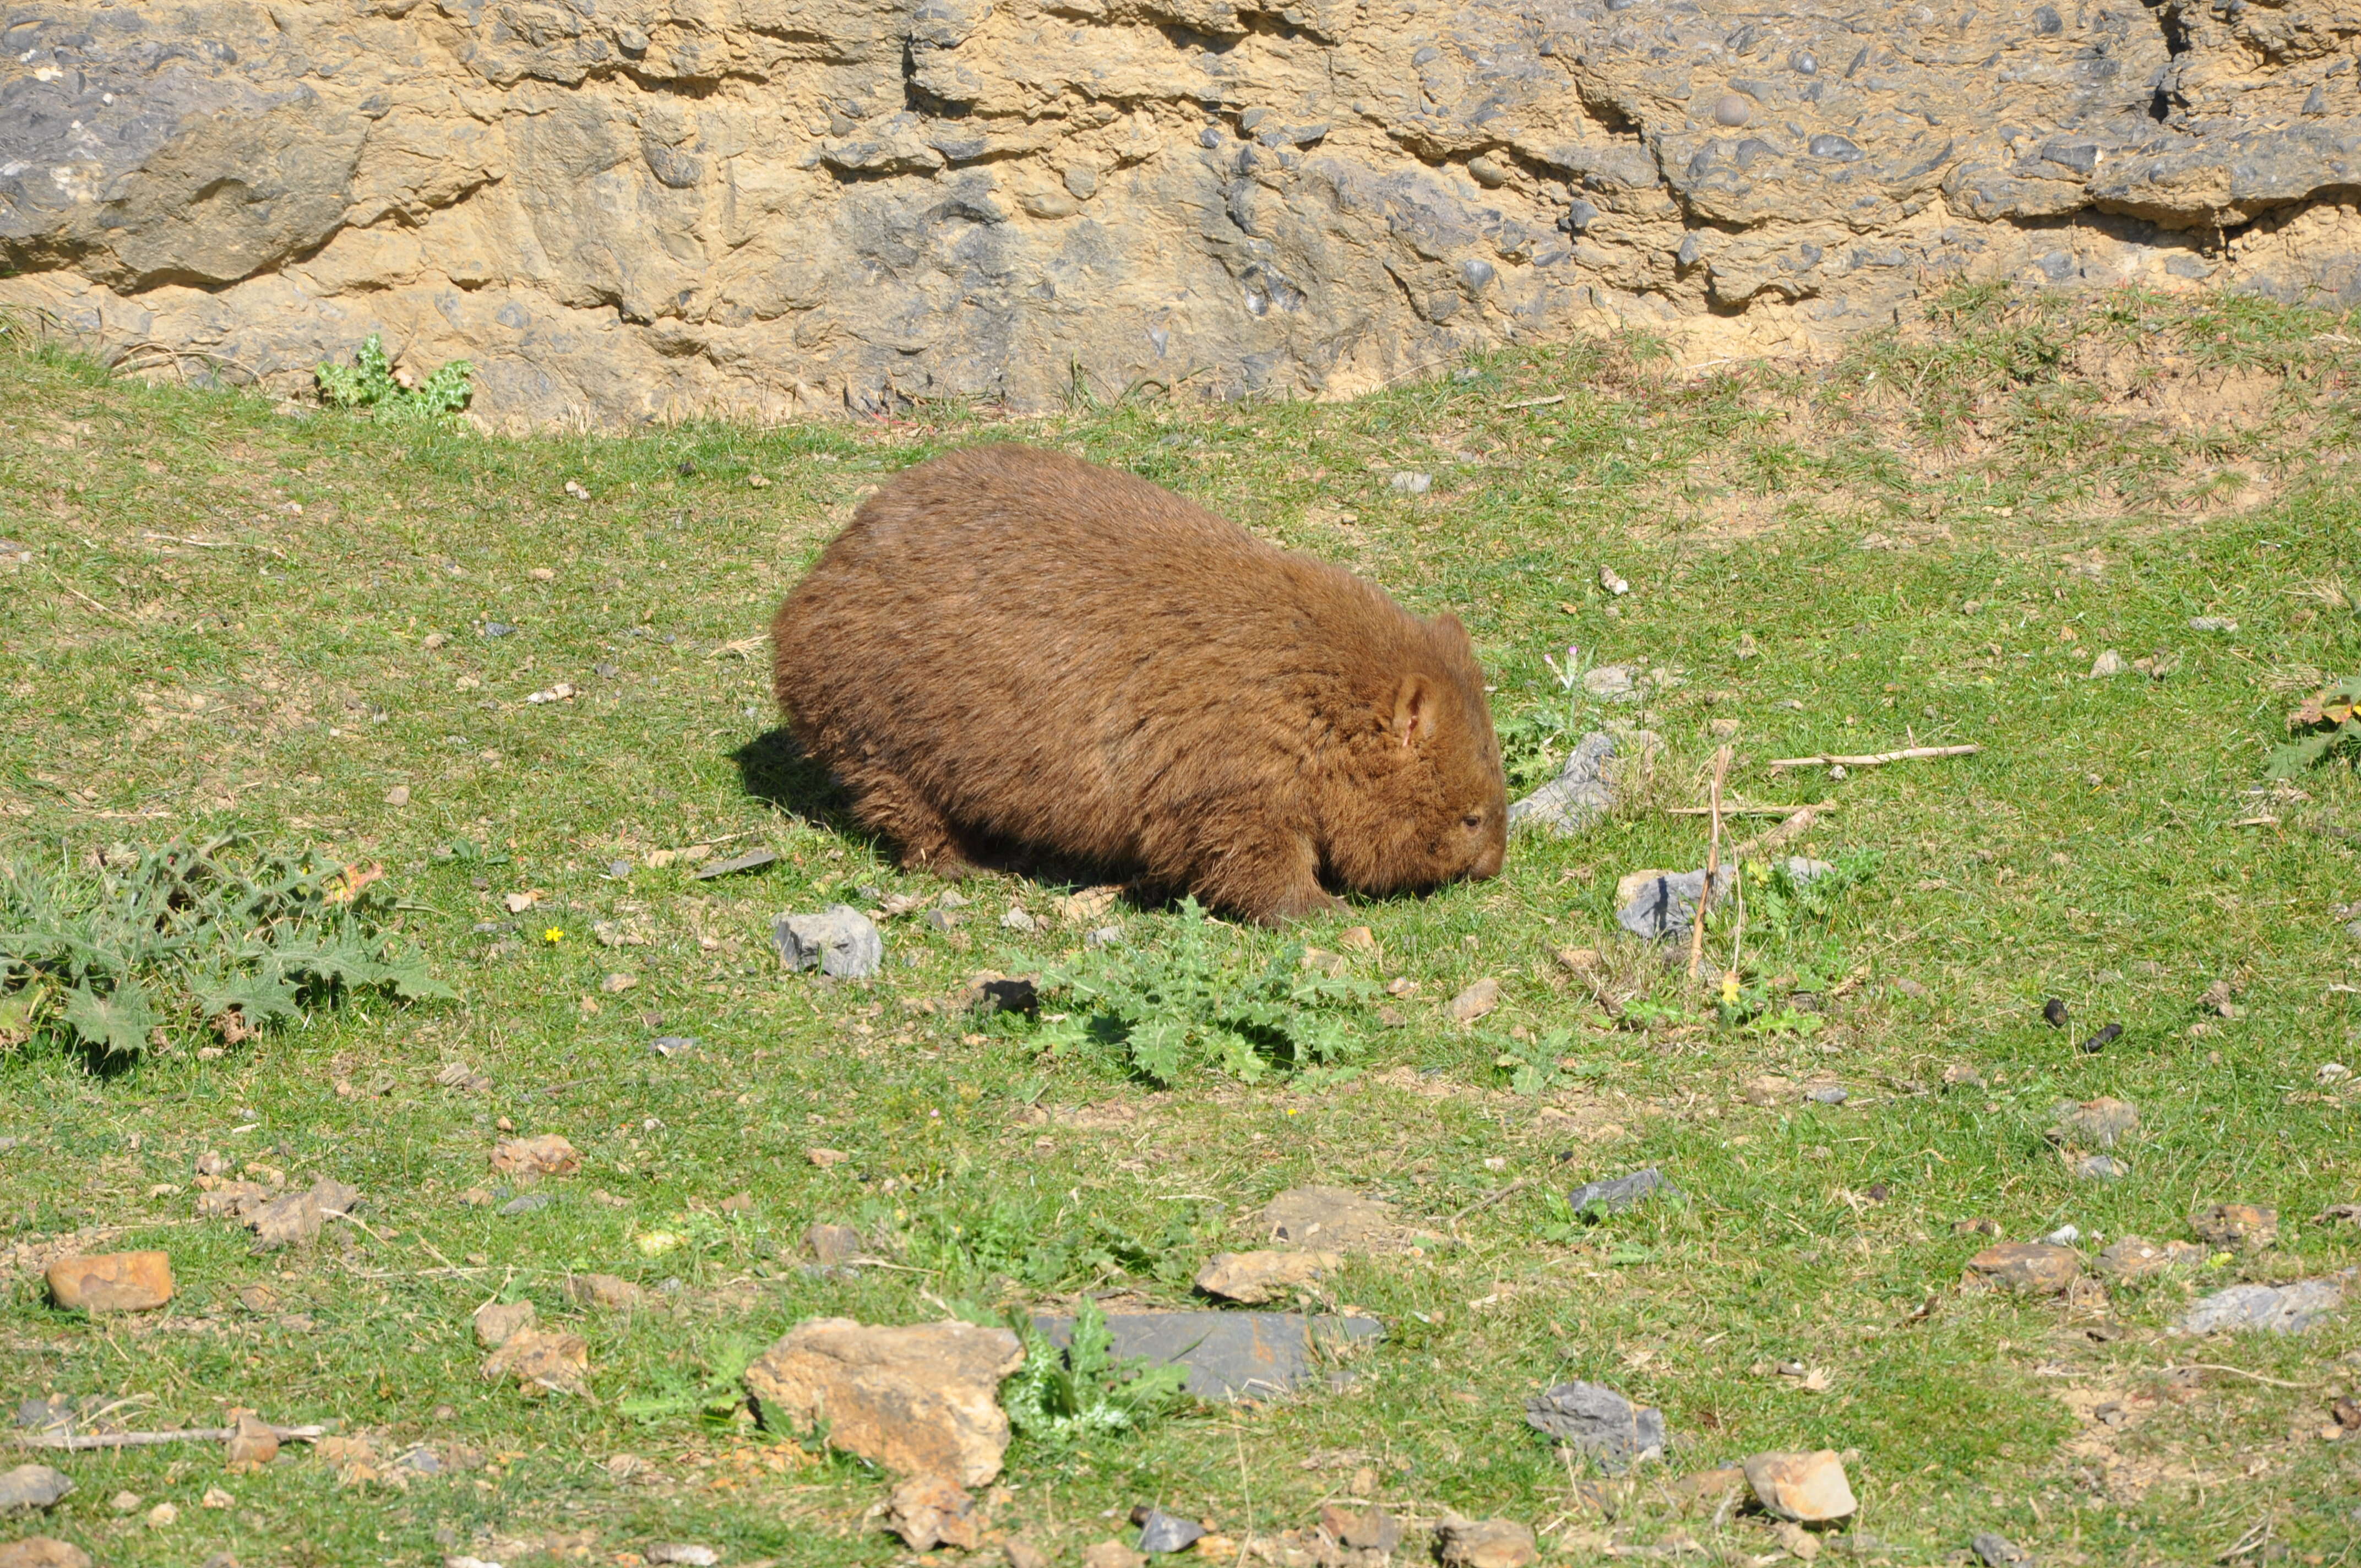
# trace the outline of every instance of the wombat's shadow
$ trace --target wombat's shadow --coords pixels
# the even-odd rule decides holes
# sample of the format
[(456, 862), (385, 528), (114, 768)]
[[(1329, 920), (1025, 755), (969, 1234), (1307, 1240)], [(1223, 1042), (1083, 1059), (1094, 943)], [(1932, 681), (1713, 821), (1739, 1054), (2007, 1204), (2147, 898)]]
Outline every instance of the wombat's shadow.
[(782, 726), (759, 735), (729, 754), (741, 774), (741, 786), (747, 795), (785, 813), (824, 827), (841, 836), (886, 850), (890, 849), (852, 816), (850, 798), (822, 764), (807, 755), (788, 728)]
[[(851, 813), (850, 798), (823, 765), (805, 753), (789, 729), (783, 726), (760, 735), (730, 753), (747, 794), (780, 810), (824, 827), (841, 837), (870, 846), (889, 861), (895, 859), (895, 847), (860, 822)], [(1169, 907), (1177, 903), (1177, 894), (1133, 883), (1111, 868), (992, 842), (971, 845), (978, 869), (1017, 876), (1039, 883), (1045, 892), (1126, 882), (1125, 899), (1143, 910)]]

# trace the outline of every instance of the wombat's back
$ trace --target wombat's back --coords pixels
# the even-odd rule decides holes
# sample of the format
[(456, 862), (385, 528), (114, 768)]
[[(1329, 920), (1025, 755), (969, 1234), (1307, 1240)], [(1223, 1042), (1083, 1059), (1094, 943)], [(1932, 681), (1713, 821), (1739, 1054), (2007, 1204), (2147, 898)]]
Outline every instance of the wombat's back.
[(974, 834), (1112, 862), (1140, 861), (1154, 815), (1189, 802), (1257, 802), (1284, 811), (1335, 751), (1390, 708), (1403, 672), (1437, 664), (1436, 633), (1369, 585), (1337, 568), (1282, 552), (1157, 486), (1048, 451), (996, 445), (956, 453), (908, 470), (869, 500), (781, 608), (774, 628), (779, 696), (807, 747), (850, 787), (867, 817), (925, 859), (960, 860), (958, 841)]

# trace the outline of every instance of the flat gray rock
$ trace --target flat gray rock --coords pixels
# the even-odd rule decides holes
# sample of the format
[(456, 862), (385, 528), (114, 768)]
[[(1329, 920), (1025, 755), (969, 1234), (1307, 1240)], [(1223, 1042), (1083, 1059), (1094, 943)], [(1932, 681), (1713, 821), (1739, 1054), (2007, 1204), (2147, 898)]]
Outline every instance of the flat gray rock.
[[(1636, 936), (1653, 940), (1687, 932), (1694, 921), (1697, 906), (1708, 881), (1705, 870), (1687, 872), (1661, 874), (1642, 883), (1635, 894), (1617, 913), (1619, 926)], [(1729, 894), (1735, 872), (1726, 866), (1714, 873), (1714, 895), (1718, 901)]]
[(1604, 817), (1612, 806), (1612, 793), (1604, 773), (1618, 750), (1614, 736), (1600, 730), (1583, 737), (1555, 778), (1509, 807), (1507, 823), (1511, 833), (1534, 828), (1560, 837), (1573, 836)]
[(794, 970), (818, 968), (824, 976), (839, 979), (861, 979), (875, 975), (882, 964), (883, 944), (879, 928), (863, 913), (840, 903), (817, 915), (782, 915), (774, 926), (774, 942), (783, 959)]
[(1638, 1406), (1606, 1386), (1578, 1381), (1557, 1385), (1534, 1395), (1525, 1409), (1527, 1423), (1598, 1459), (1609, 1474), (1620, 1474), (1639, 1461), (1663, 1457), (1666, 1439), (1664, 1420), (1661, 1409)]
[(2343, 1303), (2345, 1281), (2344, 1277), (2306, 1279), (2278, 1287), (2252, 1283), (2232, 1286), (2200, 1299), (2180, 1319), (2179, 1327), (2190, 1333), (2253, 1331), (2290, 1333), (2309, 1331)]
[[(1186, 1392), (1203, 1400), (1271, 1397), (1326, 1380), (1328, 1370), (1320, 1360), (1321, 1348), (1383, 1336), (1383, 1325), (1376, 1320), (1338, 1315), (1210, 1310), (1108, 1314), (1114, 1354), (1187, 1368)], [(1036, 1316), (1035, 1328), (1061, 1348), (1070, 1343), (1072, 1322), (1069, 1317)]]
[(74, 1483), (66, 1475), (50, 1466), (28, 1464), (0, 1473), (0, 1514), (49, 1508), (74, 1491)]
[(1647, 1168), (1623, 1177), (1596, 1180), (1582, 1185), (1568, 1194), (1568, 1204), (1577, 1215), (1593, 1209), (1609, 1213), (1624, 1212), (1657, 1195), (1678, 1200), (1684, 1194), (1654, 1168)]

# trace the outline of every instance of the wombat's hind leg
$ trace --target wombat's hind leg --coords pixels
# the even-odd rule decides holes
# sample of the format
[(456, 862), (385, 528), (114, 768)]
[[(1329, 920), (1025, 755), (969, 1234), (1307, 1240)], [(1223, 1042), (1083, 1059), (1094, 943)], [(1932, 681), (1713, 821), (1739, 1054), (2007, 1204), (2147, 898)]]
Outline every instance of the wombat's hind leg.
[(935, 806), (900, 776), (885, 772), (865, 772), (841, 780), (853, 798), (853, 812), (865, 824), (893, 842), (901, 866), (908, 870), (923, 870), (948, 879), (961, 879), (974, 870), (970, 854), (955, 828)]
[(1320, 885), (1318, 851), (1307, 833), (1216, 806), (1197, 814), (1174, 814), (1142, 836), (1151, 874), (1186, 888), (1209, 905), (1240, 914), (1268, 927), (1341, 913), (1346, 906)]

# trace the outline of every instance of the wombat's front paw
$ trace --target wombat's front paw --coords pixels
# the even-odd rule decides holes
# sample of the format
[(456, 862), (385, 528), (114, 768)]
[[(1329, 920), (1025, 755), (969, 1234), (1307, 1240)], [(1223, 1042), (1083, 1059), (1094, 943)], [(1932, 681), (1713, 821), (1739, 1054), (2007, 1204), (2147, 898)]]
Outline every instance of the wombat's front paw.
[(1324, 918), (1346, 913), (1347, 906), (1343, 900), (1316, 887), (1287, 894), (1256, 914), (1257, 922), (1269, 927), (1292, 922)]

